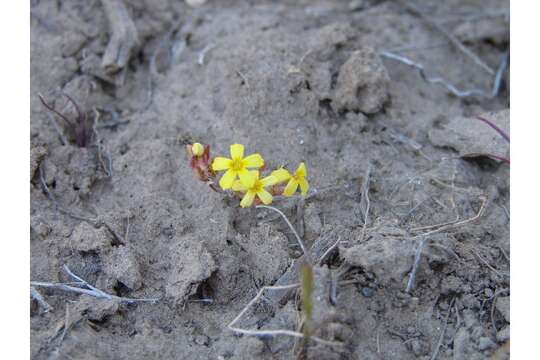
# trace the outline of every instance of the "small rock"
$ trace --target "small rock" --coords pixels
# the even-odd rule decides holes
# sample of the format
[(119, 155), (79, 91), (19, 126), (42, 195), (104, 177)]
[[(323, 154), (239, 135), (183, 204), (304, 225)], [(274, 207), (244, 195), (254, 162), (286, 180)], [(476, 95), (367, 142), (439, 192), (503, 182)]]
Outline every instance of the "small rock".
[(100, 321), (104, 319), (104, 317), (109, 316), (114, 314), (118, 311), (119, 305), (118, 300), (99, 299), (92, 297), (83, 297), (78, 298), (81, 299), (75, 304), (75, 308), (71, 311), (74, 313), (84, 314), (87, 318), (91, 320)]
[(510, 337), (510, 327), (511, 326), (507, 325), (497, 332), (496, 338), (498, 342), (506, 342)]
[(366, 0), (353, 0), (349, 2), (348, 6), (349, 10), (354, 11), (359, 11), (364, 9), (369, 5)]
[(410, 270), (412, 265), (414, 254), (414, 246), (405, 239), (386, 238), (378, 235), (372, 237), (367, 241), (349, 248), (344, 248), (340, 247), (340, 256), (344, 259), (345, 263), (349, 265), (363, 268), (365, 271), (374, 273), (377, 278), (382, 284), (394, 281), (400, 283), (403, 278)]
[(70, 31), (72, 32), (67, 32), (63, 35), (62, 40), (61, 51), (63, 57), (70, 57), (75, 55), (86, 43), (88, 39), (85, 35), (76, 31)]
[[(457, 117), (450, 120), (448, 123), (436, 124), (428, 133), (429, 139), (434, 146), (443, 147), (449, 147), (458, 151), (460, 156), (475, 154), (490, 154), (504, 157), (508, 157), (509, 150), (508, 143), (495, 130), (485, 123), (474, 117)], [(482, 114), (482, 117), (490, 121), (496, 125), (508, 135), (510, 135), (510, 129), (509, 110), (508, 109), (493, 113)]]
[(309, 48), (315, 53), (317, 58), (322, 61), (326, 61), (335, 55), (337, 48), (344, 45), (349, 39), (351, 39), (355, 32), (349, 23), (337, 22), (327, 25), (315, 31), (313, 35), (308, 42), (309, 42)]
[(214, 260), (211, 255), (201, 243), (198, 239), (194, 239), (183, 237), (171, 250), (171, 267), (165, 290), (168, 297), (172, 298), (176, 305), (183, 304), (189, 296), (195, 294), (200, 283), (209, 278), (217, 268)]
[(429, 353), (429, 347), (426, 342), (416, 338), (407, 343), (408, 348), (414, 353), (414, 355), (418, 357), (426, 355)]
[(208, 346), (210, 342), (210, 338), (207, 336), (203, 334), (199, 334), (194, 337), (194, 342), (199, 345)]
[(39, 218), (32, 217), (31, 220), (30, 225), (31, 223), (31, 229), (39, 236), (43, 238), (50, 234), (52, 230), (50, 226), (45, 223)]
[(71, 235), (71, 240), (73, 247), (77, 250), (82, 252), (95, 251), (101, 251), (110, 247), (113, 239), (109, 231), (102, 227), (97, 229), (85, 222), (81, 222), (73, 231)]
[(365, 297), (369, 298), (374, 296), (375, 292), (372, 288), (366, 287), (362, 287), (361, 290), (362, 295)]
[(389, 96), (388, 89), (390, 83), (390, 79), (387, 71), (382, 62), (373, 49), (367, 47), (360, 50), (353, 52), (350, 57), (342, 66), (339, 72), (336, 86), (336, 90), (333, 98), (332, 105), (335, 111), (360, 111), (366, 114), (372, 114), (380, 111), (387, 100)]
[(104, 270), (106, 274), (114, 278), (132, 290), (136, 290), (140, 288), (142, 284), (142, 279), (139, 268), (139, 265), (134, 253), (132, 251), (128, 246), (120, 246), (114, 248), (103, 257)]
[(36, 146), (31, 149), (30, 154), (30, 178), (31, 180), (34, 176), (40, 164), (43, 159), (47, 154), (47, 148), (43, 146)]
[(488, 337), (481, 337), (478, 342), (478, 349), (482, 351), (494, 348), (496, 345), (496, 343)]
[(442, 280), (440, 285), (441, 289), (441, 294), (448, 295), (446, 294), (458, 293), (460, 292), (460, 288), (462, 283), (461, 279), (455, 276), (451, 275)]
[(507, 322), (510, 322), (510, 299), (509, 295), (504, 297), (500, 297), (496, 299), (496, 308), (503, 316)]

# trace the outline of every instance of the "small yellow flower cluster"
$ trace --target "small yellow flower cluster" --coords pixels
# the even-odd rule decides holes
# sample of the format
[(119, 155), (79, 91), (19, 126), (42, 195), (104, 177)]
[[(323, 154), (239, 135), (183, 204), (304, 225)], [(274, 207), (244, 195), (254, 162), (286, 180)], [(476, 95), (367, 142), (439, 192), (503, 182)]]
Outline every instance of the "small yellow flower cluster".
[[(225, 190), (229, 189), (244, 194), (240, 203), (241, 207), (247, 207), (251, 206), (256, 198), (266, 205), (271, 203), (274, 195), (283, 195), (288, 197), (293, 195), (299, 186), (301, 191), (302, 197), (306, 195), (310, 185), (306, 179), (307, 175), (307, 170), (305, 164), (301, 163), (293, 174), (289, 173), (286, 169), (281, 168), (272, 172), (270, 176), (267, 176), (261, 179), (259, 170), (264, 166), (264, 160), (261, 155), (256, 153), (244, 157), (244, 146), (241, 144), (234, 144), (230, 146), (230, 154), (231, 158), (217, 157), (212, 161), (212, 171), (225, 171), (219, 182), (220, 187)], [(278, 185), (287, 182), (285, 187)]]

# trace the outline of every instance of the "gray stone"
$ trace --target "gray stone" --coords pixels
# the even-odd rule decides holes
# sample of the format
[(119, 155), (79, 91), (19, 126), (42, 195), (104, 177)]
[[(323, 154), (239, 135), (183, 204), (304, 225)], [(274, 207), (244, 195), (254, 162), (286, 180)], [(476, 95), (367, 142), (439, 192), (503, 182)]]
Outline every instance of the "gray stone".
[(371, 114), (379, 112), (389, 97), (388, 91), (390, 80), (388, 73), (381, 60), (373, 49), (366, 47), (352, 53), (349, 59), (344, 63), (340, 69), (337, 81), (336, 88), (332, 103), (332, 107), (337, 111), (359, 111), (367, 114)]
[(85, 222), (81, 222), (74, 230), (71, 236), (71, 243), (74, 249), (82, 252), (95, 251), (101, 251), (110, 247), (113, 239), (109, 231), (103, 227), (97, 229)]
[(496, 343), (488, 337), (481, 337), (478, 342), (478, 349), (482, 351), (494, 348), (496, 345)]
[(511, 297), (507, 296), (505, 297), (501, 297), (497, 298), (496, 303), (496, 308), (503, 316), (507, 322), (510, 322), (510, 298)]

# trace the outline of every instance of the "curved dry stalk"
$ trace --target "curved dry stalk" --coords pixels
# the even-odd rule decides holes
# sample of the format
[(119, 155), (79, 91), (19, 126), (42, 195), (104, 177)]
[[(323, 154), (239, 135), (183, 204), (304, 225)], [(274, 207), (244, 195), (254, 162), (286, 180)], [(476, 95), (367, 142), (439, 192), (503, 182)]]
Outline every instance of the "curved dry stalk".
[(120, 302), (132, 303), (145, 302), (156, 303), (160, 300), (156, 298), (127, 298), (109, 294), (91, 285), (86, 281), (72, 272), (67, 265), (64, 265), (64, 269), (68, 274), (70, 276), (77, 281), (72, 284), (76, 285), (81, 287), (72, 286), (65, 283), (52, 283), (31, 281), (30, 283), (31, 287), (38, 287), (53, 288), (85, 295), (91, 296), (99, 299), (116, 300)]
[(482, 202), (481, 206), (479, 210), (476, 215), (468, 219), (463, 220), (459, 221), (455, 221), (446, 223), (437, 224), (426, 226), (411, 229), (411, 231), (415, 231), (424, 230), (428, 229), (435, 228), (434, 230), (421, 234), (415, 236), (412, 238), (416, 238), (429, 235), (436, 233), (455, 227), (463, 225), (476, 220), (483, 215), (487, 201), (486, 197), (482, 196), (481, 198)]
[(289, 227), (295, 236), (297, 241), (299, 244), (302, 250), (304, 255), (306, 256), (306, 260), (311, 263), (311, 257), (304, 244), (302, 240), (293, 226), (283, 212), (276, 208), (272, 206), (264, 205), (257, 205), (256, 208), (264, 208), (272, 210), (276, 212), (282, 217)]
[[(261, 288), (257, 294), (242, 310), (227, 326), (232, 331), (250, 336), (266, 337), (281, 336), (289, 336), (297, 338), (307, 338), (303, 333), (291, 330), (284, 329), (268, 330), (254, 330), (246, 329), (234, 326), (257, 300), (262, 297), (265, 290), (283, 290), (301, 287), (299, 283), (292, 284), (279, 286), (265, 286)], [(331, 346), (343, 346), (342, 343), (325, 340), (315, 336), (310, 336), (309, 339), (321, 344)]]

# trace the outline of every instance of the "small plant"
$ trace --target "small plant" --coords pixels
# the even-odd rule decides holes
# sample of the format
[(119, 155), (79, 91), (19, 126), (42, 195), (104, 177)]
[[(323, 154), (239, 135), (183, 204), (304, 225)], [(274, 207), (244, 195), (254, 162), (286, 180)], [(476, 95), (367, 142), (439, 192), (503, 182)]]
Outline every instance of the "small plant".
[[(256, 153), (244, 157), (244, 146), (240, 144), (231, 144), (230, 149), (230, 158), (220, 156), (210, 159), (210, 145), (203, 145), (199, 143), (187, 144), (186, 149), (190, 157), (190, 166), (201, 181), (205, 182), (216, 192), (230, 191), (241, 199), (240, 204), (243, 208), (261, 204), (268, 205), (272, 203), (274, 196), (282, 195), (286, 197), (294, 196), (299, 187), (302, 196), (306, 195), (309, 189), (309, 184), (307, 180), (307, 169), (305, 163), (301, 162), (295, 172), (291, 173), (283, 167), (273, 171), (267, 176), (261, 177), (261, 172), (265, 170), (265, 162), (260, 154)], [(219, 172), (224, 172), (218, 182), (219, 188), (215, 185)]]
[(38, 94), (39, 99), (45, 108), (62, 120), (62, 127), (71, 142), (75, 143), (79, 147), (83, 148), (88, 146), (92, 137), (92, 123), (94, 122), (89, 119), (86, 113), (82, 113), (78, 105), (71, 97), (66, 94), (63, 94), (75, 109), (77, 115), (75, 119), (71, 119), (66, 115), (58, 111), (52, 106), (45, 101), (41, 94)]

